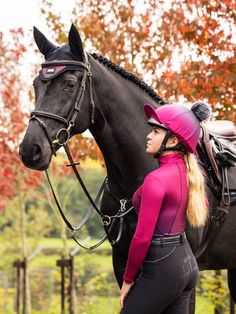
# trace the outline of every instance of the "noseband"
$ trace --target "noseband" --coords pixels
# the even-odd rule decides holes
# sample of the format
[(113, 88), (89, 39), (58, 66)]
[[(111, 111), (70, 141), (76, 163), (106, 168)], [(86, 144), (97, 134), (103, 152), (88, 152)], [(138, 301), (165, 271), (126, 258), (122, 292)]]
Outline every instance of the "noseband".
[[(50, 80), (64, 72), (68, 70), (79, 70), (83, 69), (83, 75), (73, 108), (72, 109), (67, 118), (62, 117), (62, 116), (44, 111), (32, 111), (30, 116), (30, 120), (36, 120), (44, 131), (48, 140), (53, 154), (56, 155), (56, 144), (62, 146), (67, 143), (70, 138), (71, 134), (71, 130), (74, 125), (80, 111), (83, 101), (86, 88), (86, 84), (87, 78), (89, 79), (90, 97), (90, 103), (92, 108), (91, 115), (91, 124), (95, 123), (94, 122), (94, 117), (95, 105), (93, 97), (92, 86), (92, 75), (90, 63), (89, 63), (87, 54), (88, 53), (84, 52), (84, 62), (74, 61), (68, 61), (64, 60), (60, 61), (57, 60), (53, 61), (47, 61), (42, 64), (42, 69), (40, 72), (40, 78), (45, 81)], [(50, 136), (48, 132), (46, 123), (40, 119), (42, 117), (49, 118), (57, 121), (64, 124), (65, 127), (59, 129), (54, 140)]]

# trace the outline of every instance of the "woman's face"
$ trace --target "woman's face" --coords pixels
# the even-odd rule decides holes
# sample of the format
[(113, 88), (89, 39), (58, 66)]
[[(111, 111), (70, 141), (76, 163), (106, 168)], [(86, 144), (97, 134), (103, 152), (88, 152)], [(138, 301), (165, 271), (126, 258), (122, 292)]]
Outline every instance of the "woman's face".
[[(159, 150), (162, 143), (164, 139), (167, 132), (167, 131), (161, 128), (156, 127), (152, 127), (152, 128), (151, 132), (147, 135), (147, 141), (146, 152), (149, 154), (153, 155)], [(167, 142), (166, 147), (172, 147), (178, 144), (178, 139), (174, 136), (170, 138), (169, 138)], [(163, 152), (163, 154), (167, 153), (169, 152)]]
[(156, 127), (152, 127), (152, 128), (151, 132), (147, 135), (147, 142), (146, 151), (147, 153), (152, 155), (156, 153), (159, 150), (162, 143), (167, 132), (167, 131), (161, 128)]

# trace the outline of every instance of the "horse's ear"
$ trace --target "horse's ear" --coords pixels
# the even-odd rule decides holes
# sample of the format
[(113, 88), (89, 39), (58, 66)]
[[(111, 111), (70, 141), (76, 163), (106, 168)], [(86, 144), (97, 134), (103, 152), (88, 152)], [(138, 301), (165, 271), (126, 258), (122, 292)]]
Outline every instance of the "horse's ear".
[(47, 56), (53, 51), (57, 48), (54, 44), (49, 41), (36, 27), (33, 27), (33, 33), (35, 41), (40, 51), (45, 57), (47, 60)]
[(82, 41), (78, 31), (74, 24), (72, 24), (70, 29), (69, 34), (68, 36), (70, 49), (73, 56), (78, 60), (83, 60), (84, 58), (84, 54)]

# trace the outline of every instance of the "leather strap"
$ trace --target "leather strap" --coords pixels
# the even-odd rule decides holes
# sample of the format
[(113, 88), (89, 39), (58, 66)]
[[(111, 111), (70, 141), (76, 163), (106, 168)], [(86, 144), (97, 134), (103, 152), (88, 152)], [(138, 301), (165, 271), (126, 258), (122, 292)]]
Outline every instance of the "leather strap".
[(218, 171), (218, 167), (214, 157), (213, 158), (212, 145), (210, 140), (210, 136), (208, 131), (207, 128), (202, 125), (202, 129), (203, 137), (202, 141), (206, 148), (208, 157), (216, 175), (220, 182), (219, 172)]
[(160, 157), (162, 153), (162, 152), (166, 150), (166, 145), (169, 138), (171, 137), (172, 133), (170, 130), (167, 130), (167, 132), (159, 149), (154, 155), (154, 157), (155, 159)]
[(31, 120), (35, 118), (37, 116), (45, 117), (53, 119), (58, 121), (62, 123), (67, 126), (68, 126), (68, 123), (66, 119), (65, 118), (58, 115), (43, 111), (32, 111), (30, 115), (31, 116)]
[[(64, 60), (60, 61), (44, 62), (41, 67), (60, 66), (65, 66), (64, 71), (66, 67), (75, 67), (75, 69), (82, 67), (84, 68), (82, 80), (79, 87), (74, 106), (69, 114), (67, 119), (56, 114), (43, 111), (32, 111), (30, 120), (37, 120), (43, 129), (50, 144), (53, 154), (56, 155), (56, 144), (63, 146), (67, 155), (68, 159), (76, 177), (91, 205), (90, 209), (82, 221), (77, 227), (73, 227), (64, 214), (53, 188), (47, 170), (46, 174), (54, 199), (61, 216), (67, 226), (72, 232), (72, 237), (78, 245), (85, 249), (91, 250), (99, 246), (108, 238), (111, 245), (115, 245), (120, 239), (122, 234), (124, 218), (133, 208), (132, 206), (126, 210), (126, 204), (127, 200), (117, 198), (120, 203), (120, 208), (116, 214), (111, 216), (103, 214), (98, 207), (97, 203), (106, 186), (109, 192), (114, 196), (108, 187), (107, 178), (104, 181), (96, 197), (95, 201), (92, 199), (78, 171), (76, 165), (79, 163), (75, 163), (66, 142), (70, 139), (70, 132), (74, 125), (80, 111), (83, 102), (86, 86), (87, 76), (89, 79), (89, 92), (91, 108), (91, 123), (94, 124), (95, 105), (92, 90), (92, 74), (88, 60), (87, 52), (84, 54), (85, 62), (69, 61)], [(100, 215), (106, 234), (98, 243), (91, 247), (87, 248), (80, 244), (75, 237), (77, 231), (81, 229), (88, 220), (94, 209)], [(47, 130), (47, 126), (44, 121), (37, 117), (44, 117), (56, 120), (64, 124), (67, 128), (61, 128), (57, 133), (55, 141), (51, 139)], [(111, 238), (110, 234), (117, 222), (119, 226), (118, 234), (115, 240)], [(50, 78), (44, 78), (48, 80)]]
[(63, 146), (67, 155), (68, 159), (76, 177), (80, 184), (83, 190), (89, 201), (94, 208), (101, 217), (103, 217), (106, 215), (103, 215), (91, 197), (80, 175), (77, 169), (76, 164), (75, 164), (69, 149), (67, 145), (68, 144), (64, 144)]
[(95, 105), (93, 96), (92, 87), (92, 74), (90, 66), (88, 59), (87, 53), (85, 51), (84, 56), (85, 62), (69, 61), (64, 60), (58, 61), (59, 60), (42, 63), (42, 67), (46, 67), (56, 65), (74, 66), (77, 69), (84, 68), (82, 80), (78, 89), (78, 93), (76, 97), (75, 103), (69, 114), (67, 118), (65, 118), (56, 114), (44, 111), (32, 111), (30, 121), (34, 119), (38, 121), (40, 120), (35, 118), (38, 116), (53, 119), (62, 123), (66, 126), (66, 128), (62, 128), (57, 132), (56, 139), (50, 139), (48, 132), (47, 133), (47, 137), (49, 141), (53, 154), (56, 155), (56, 144), (61, 146), (66, 143), (67, 143), (70, 138), (70, 134), (71, 130), (74, 126), (82, 105), (86, 88), (87, 76), (89, 79), (89, 87), (90, 103), (92, 108), (91, 111), (91, 124), (95, 123), (94, 122)]
[(167, 244), (184, 243), (186, 240), (186, 235), (184, 231), (183, 233), (175, 236), (167, 236), (153, 237), (151, 241), (151, 244), (154, 245), (159, 245), (163, 246)]
[(54, 146), (52, 142), (48, 132), (47, 130), (47, 126), (44, 121), (38, 118), (38, 117), (34, 115), (30, 118), (30, 122), (32, 120), (36, 120), (42, 128), (45, 133), (46, 136), (49, 142), (50, 147), (53, 153), (53, 155), (57, 156), (56, 155), (56, 152), (54, 150)]
[[(216, 208), (216, 212), (211, 215), (204, 238), (200, 246), (194, 254), (196, 258), (198, 258), (202, 256), (206, 252), (209, 247), (213, 245), (217, 237), (217, 236), (222, 228), (225, 220), (229, 212), (231, 201), (229, 187), (227, 171), (227, 167), (222, 167), (222, 187), (221, 198), (219, 204)], [(225, 192), (226, 189), (226, 194)]]
[[(82, 179), (76, 167), (78, 163), (74, 162), (73, 158), (67, 145), (65, 143), (64, 148), (66, 153), (70, 164), (66, 166), (71, 166), (76, 176), (76, 177), (90, 202), (91, 206), (88, 212), (81, 222), (77, 227), (73, 227), (66, 217), (63, 211), (57, 198), (49, 177), (47, 170), (46, 172), (46, 176), (56, 204), (60, 214), (62, 218), (67, 226), (72, 232), (71, 238), (81, 247), (87, 250), (91, 250), (95, 249), (103, 243), (107, 238), (111, 245), (116, 245), (119, 241), (121, 237), (123, 229), (124, 221), (124, 217), (133, 210), (133, 206), (127, 209), (126, 210), (126, 206), (127, 200), (123, 199), (119, 200), (120, 204), (120, 208), (116, 214), (111, 216), (105, 215), (98, 209), (97, 205), (100, 198), (103, 192), (108, 185), (108, 180), (109, 179), (105, 178), (100, 188), (94, 202), (91, 197)], [(89, 247), (83, 246), (76, 238), (76, 233), (83, 227), (90, 217), (95, 208), (100, 217), (104, 228), (106, 233), (103, 238), (94, 245)], [(111, 238), (111, 233), (115, 226), (118, 222), (119, 226), (118, 234), (115, 240)], [(113, 192), (112, 195), (116, 195)]]

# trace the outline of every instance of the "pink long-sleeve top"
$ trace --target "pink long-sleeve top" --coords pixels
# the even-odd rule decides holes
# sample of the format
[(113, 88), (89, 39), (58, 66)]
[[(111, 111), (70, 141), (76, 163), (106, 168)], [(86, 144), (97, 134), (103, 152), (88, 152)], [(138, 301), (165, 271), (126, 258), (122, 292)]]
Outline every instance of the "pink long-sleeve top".
[(187, 173), (186, 166), (181, 153), (177, 152), (165, 155), (162, 155), (159, 159), (159, 168), (149, 173), (142, 184), (135, 193), (132, 199), (133, 204), (138, 215), (138, 221), (135, 233), (132, 240), (129, 250), (128, 259), (123, 279), (127, 283), (133, 282), (146, 255), (149, 248), (152, 237), (157, 236), (174, 235), (182, 233), (185, 228), (188, 191), (187, 184)]

